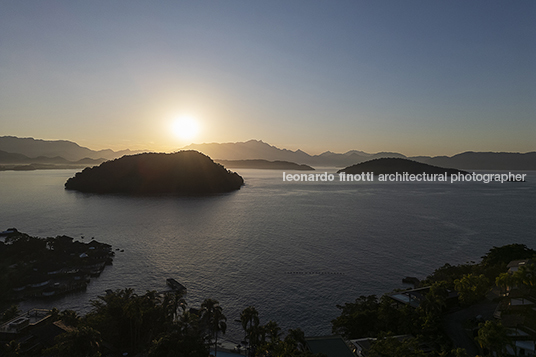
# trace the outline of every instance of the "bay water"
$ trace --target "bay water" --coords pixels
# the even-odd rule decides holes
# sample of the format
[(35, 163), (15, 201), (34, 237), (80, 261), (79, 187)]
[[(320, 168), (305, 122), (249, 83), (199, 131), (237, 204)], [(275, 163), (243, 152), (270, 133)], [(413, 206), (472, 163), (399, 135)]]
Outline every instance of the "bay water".
[(281, 170), (238, 170), (246, 183), (238, 192), (208, 197), (138, 197), (86, 194), (64, 190), (64, 182), (75, 174), (75, 170), (0, 171), (0, 230), (14, 227), (33, 236), (46, 237), (65, 235), (87, 242), (92, 239), (111, 244), (116, 254), (113, 265), (106, 268), (100, 277), (92, 279), (86, 291), (75, 293), (53, 300), (34, 300), (21, 302), (20, 309), (45, 308), (73, 309), (82, 314), (91, 310), (91, 300), (111, 289), (134, 288), (139, 295), (151, 290), (166, 291), (166, 278), (174, 278), (188, 288), (187, 302), (197, 308), (205, 298), (218, 299), (228, 320), (227, 339), (237, 342), (243, 337), (240, 323), (236, 322), (242, 310), (251, 305), (259, 311), (261, 323), (275, 320), (284, 330), (300, 327), (310, 336), (331, 333), (331, 320), (339, 315), (336, 305), (354, 301), (360, 295), (381, 294), (404, 286), (400, 280), (407, 275), (423, 278), (445, 263), (456, 264), (479, 260), (491, 247), (520, 242), (536, 249), (536, 172), (527, 172), (527, 182), (483, 182), (338, 182), (284, 182)]

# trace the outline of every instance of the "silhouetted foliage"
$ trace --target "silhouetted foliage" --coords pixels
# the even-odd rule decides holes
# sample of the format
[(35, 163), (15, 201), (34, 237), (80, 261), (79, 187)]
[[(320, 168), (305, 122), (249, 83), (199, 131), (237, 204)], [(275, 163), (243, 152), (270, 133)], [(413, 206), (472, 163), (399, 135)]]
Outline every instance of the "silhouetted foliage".
[(64, 333), (56, 337), (56, 345), (49, 349), (44, 351), (44, 354), (48, 356), (67, 357), (101, 357), (101, 347), (102, 341), (100, 333), (94, 329), (86, 326), (82, 326), (69, 332)]
[(201, 321), (204, 328), (209, 334), (209, 340), (214, 339), (214, 343), (215, 353), (217, 356), (217, 350), (218, 332), (225, 334), (227, 326), (226, 322), (227, 318), (224, 316), (222, 307), (220, 306), (218, 301), (213, 299), (205, 299), (201, 305), (200, 316)]
[(9, 308), (2, 313), (0, 318), (0, 322), (5, 322), (10, 320), (18, 316), (21, 312), (18, 308), (18, 306), (16, 305), (11, 305)]
[[(62, 236), (43, 238), (31, 236), (27, 234), (18, 232), (18, 234), (6, 237), (6, 243), (0, 243), (0, 304), (3, 299), (39, 296), (41, 292), (37, 290), (26, 289), (27, 285), (45, 282), (51, 279), (51, 272), (61, 272), (62, 269), (71, 270), (76, 267), (80, 273), (89, 275), (91, 271), (95, 270), (94, 264), (102, 264), (111, 263), (113, 254), (110, 245), (101, 243), (94, 240), (90, 243), (85, 244), (74, 240), (70, 237)], [(76, 282), (71, 281), (67, 274), (54, 274), (54, 280), (62, 285), (61, 289), (56, 290), (58, 294), (79, 287), (85, 287), (86, 282), (82, 279)], [(51, 287), (49, 283), (42, 288)], [(85, 259), (81, 258), (80, 254), (84, 254)], [(15, 293), (14, 288), (20, 288)]]
[(415, 338), (399, 339), (389, 336), (382, 335), (378, 337), (378, 339), (372, 343), (370, 348), (367, 352), (367, 357), (383, 357), (387, 356), (406, 357), (424, 357), (428, 355), (423, 350), (419, 348), (419, 342)]
[(240, 319), (243, 329), (245, 333), (245, 339), (249, 344), (253, 348), (258, 345), (260, 341), (259, 338), (260, 337), (259, 322), (260, 322), (257, 310), (253, 306), (249, 306), (241, 312)]
[(173, 154), (157, 153), (149, 153), (127, 156), (111, 161), (104, 162), (99, 166), (87, 168), (68, 179), (65, 185), (66, 189), (95, 193), (113, 193), (149, 195), (156, 194), (187, 195), (203, 195), (221, 193), (237, 190), (243, 185), (244, 181), (238, 174), (226, 170), (222, 165), (215, 163), (207, 156), (195, 151), (182, 151)]
[(462, 264), (454, 266), (448, 263), (447, 263), (440, 267), (436, 269), (432, 274), (428, 276), (425, 280), (421, 281), (421, 285), (425, 286), (430, 285), (437, 282), (444, 282), (448, 288), (454, 288), (454, 281), (464, 276), (464, 275), (472, 273), (475, 265), (469, 264)]
[(454, 280), (455, 288), (459, 293), (459, 301), (463, 304), (468, 306), (478, 302), (483, 299), (486, 293), (491, 286), (490, 281), (482, 273), (481, 275), (467, 274), (460, 279)]
[(493, 356), (503, 356), (507, 355), (507, 346), (512, 344), (512, 342), (508, 336), (508, 330), (499, 322), (489, 320), (479, 325), (478, 335), (475, 340), (486, 353), (486, 355)]
[(494, 265), (505, 265), (514, 260), (519, 260), (532, 258), (536, 255), (536, 251), (527, 247), (525, 244), (511, 244), (500, 247), (495, 247), (491, 248), (489, 252), (482, 257), (481, 265), (488, 267)]
[(153, 341), (153, 342), (148, 354), (149, 357), (207, 357), (209, 354), (209, 350), (206, 345), (204, 340), (200, 334), (184, 333), (179, 330), (174, 330)]
[(391, 301), (384, 297), (379, 300), (375, 295), (357, 297), (354, 303), (346, 303), (342, 306), (336, 305), (341, 311), (341, 315), (332, 321), (332, 332), (343, 336), (349, 338), (374, 337), (382, 332), (389, 331), (397, 334), (412, 333), (415, 329), (415, 323), (419, 320), (418, 314), (413, 308), (407, 307), (399, 309), (393, 307)]
[(106, 338), (114, 341), (117, 347), (124, 351), (139, 352), (149, 345), (153, 339), (169, 330), (173, 322), (173, 316), (168, 306), (163, 305), (161, 296), (154, 291), (149, 291), (145, 294), (140, 296), (134, 293), (133, 289), (126, 289), (107, 293), (103, 296), (99, 296), (99, 300), (92, 301), (93, 309), (86, 317), (86, 323), (102, 333)]
[(59, 317), (66, 325), (74, 327), (77, 327), (80, 322), (80, 317), (77, 313), (76, 311), (72, 310), (63, 310), (59, 316)]
[[(341, 311), (341, 315), (332, 321), (332, 331), (347, 338), (382, 337), (382, 341), (376, 344), (376, 351), (371, 355), (396, 356), (412, 355), (419, 356), (419, 352), (414, 345), (407, 349), (397, 350), (406, 344), (382, 336), (410, 334), (418, 337), (446, 355), (450, 353), (456, 356), (468, 356), (464, 349), (453, 349), (442, 328), (442, 316), (454, 301), (449, 291), (456, 290), (458, 294), (458, 303), (465, 307), (482, 301), (495, 282), (505, 292), (507, 287), (515, 286), (523, 287), (531, 293), (536, 285), (536, 264), (523, 264), (514, 274), (505, 272), (507, 264), (513, 260), (533, 258), (535, 251), (522, 244), (512, 244), (501, 247), (493, 247), (483, 258), (481, 263), (469, 263), (453, 266), (448, 263), (437, 269), (425, 279), (421, 281), (421, 285), (430, 287), (424, 298), (420, 298), (418, 308), (411, 308), (406, 305), (395, 307), (387, 300), (385, 295), (379, 300), (375, 295), (358, 297), (355, 302), (337, 306)], [(483, 346), (492, 346), (495, 353), (504, 353), (504, 347), (509, 341), (502, 336), (504, 328), (488, 321), (481, 329), (477, 341)]]

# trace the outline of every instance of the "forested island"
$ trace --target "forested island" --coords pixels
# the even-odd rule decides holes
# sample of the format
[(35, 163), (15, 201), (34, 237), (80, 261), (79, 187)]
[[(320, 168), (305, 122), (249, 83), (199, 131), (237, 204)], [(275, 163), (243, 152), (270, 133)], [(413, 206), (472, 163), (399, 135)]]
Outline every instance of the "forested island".
[(110, 161), (105, 162), (98, 166), (85, 169), (66, 181), (65, 189), (89, 193), (97, 193), (104, 194), (113, 193), (143, 195), (161, 194), (178, 195), (206, 195), (229, 192), (240, 189), (244, 182), (243, 178), (237, 174), (228, 170), (205, 155), (196, 151), (181, 151), (173, 154), (157, 153), (146, 153), (126, 156)]
[(375, 174), (393, 174), (406, 172), (409, 174), (420, 174), (424, 173), (429, 174), (443, 174), (447, 173), (447, 176), (460, 173), (466, 174), (466, 171), (450, 168), (444, 168), (402, 158), (378, 158), (347, 167), (338, 171), (337, 173), (358, 174), (372, 172)]
[[(444, 264), (423, 280), (409, 279), (418, 286), (408, 289), (399, 289), (379, 297), (375, 295), (361, 296), (352, 302), (337, 306), (341, 312), (331, 323), (334, 336), (306, 337), (301, 328), (293, 328), (284, 333), (275, 321), (262, 321), (254, 306), (247, 306), (239, 315), (228, 318), (241, 322), (245, 338), (236, 349), (256, 357), (279, 356), (299, 357), (324, 356), (354, 356), (352, 348), (358, 356), (374, 357), (387, 356), (407, 357), (444, 356), (462, 357), (475, 356), (501, 356), (529, 354), (536, 340), (536, 312), (532, 309), (536, 302), (536, 280), (535, 251), (522, 244), (511, 244), (490, 249), (479, 263), (472, 262), (458, 265)], [(39, 326), (24, 328), (10, 340), (9, 335), (0, 333), (0, 353), (11, 356), (55, 356), (86, 357), (132, 355), (155, 357), (181, 356), (208, 357), (210, 348), (218, 350), (218, 341), (226, 332), (228, 320), (221, 305), (216, 300), (208, 298), (198, 307), (189, 307), (180, 291), (163, 292), (149, 291), (141, 296), (131, 289), (109, 291), (92, 301), (92, 311), (82, 317), (72, 310), (59, 311), (53, 308)], [(316, 347), (326, 341), (340, 341), (349, 354), (318, 354)], [(4, 323), (0, 329), (12, 325), (18, 313), (15, 306), (0, 315)], [(32, 338), (45, 335), (42, 330), (52, 328), (55, 333), (36, 344)], [(5, 244), (14, 246), (15, 241)]]
[(281, 170), (301, 170), (310, 171), (315, 169), (310, 166), (302, 164), (298, 164), (293, 162), (283, 161), (271, 161), (260, 159), (251, 159), (249, 160), (218, 160), (216, 161), (226, 167), (233, 168), (262, 169)]

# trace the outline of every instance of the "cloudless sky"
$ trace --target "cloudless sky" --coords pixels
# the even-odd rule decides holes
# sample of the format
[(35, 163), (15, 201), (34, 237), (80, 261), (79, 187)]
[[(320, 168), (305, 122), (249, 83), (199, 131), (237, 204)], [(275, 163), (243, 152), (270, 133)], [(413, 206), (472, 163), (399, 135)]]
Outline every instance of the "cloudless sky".
[(536, 138), (536, 1), (526, 0), (317, 1), (313, 0), (271, 1), (162, 1), (45, 1), (7, 0), (0, 2), (0, 135), (70, 140), (91, 148), (174, 150), (190, 143), (175, 136), (170, 129), (172, 121), (183, 114), (197, 118), (202, 128), (192, 142), (229, 142), (259, 139), (281, 148), (302, 149), (313, 155), (327, 150), (342, 152), (353, 149), (370, 152), (395, 151), (410, 155), (451, 155), (465, 151), (535, 151)]

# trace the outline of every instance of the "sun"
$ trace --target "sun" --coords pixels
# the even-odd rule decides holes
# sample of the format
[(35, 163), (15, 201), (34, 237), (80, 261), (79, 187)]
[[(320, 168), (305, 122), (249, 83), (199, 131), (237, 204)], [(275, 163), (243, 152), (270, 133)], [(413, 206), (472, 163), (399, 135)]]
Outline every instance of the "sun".
[(193, 140), (197, 135), (199, 133), (200, 127), (199, 123), (197, 119), (191, 116), (182, 116), (175, 119), (172, 123), (172, 131), (175, 136), (183, 140)]

